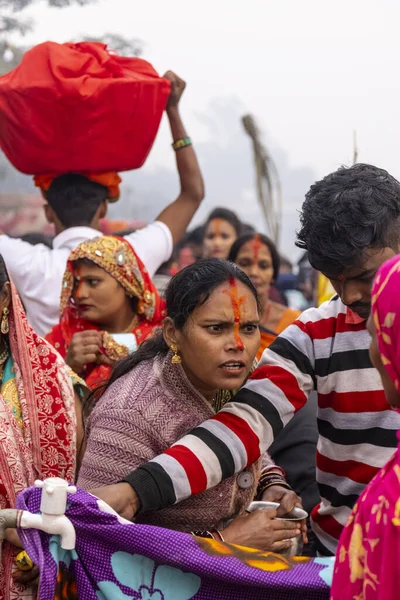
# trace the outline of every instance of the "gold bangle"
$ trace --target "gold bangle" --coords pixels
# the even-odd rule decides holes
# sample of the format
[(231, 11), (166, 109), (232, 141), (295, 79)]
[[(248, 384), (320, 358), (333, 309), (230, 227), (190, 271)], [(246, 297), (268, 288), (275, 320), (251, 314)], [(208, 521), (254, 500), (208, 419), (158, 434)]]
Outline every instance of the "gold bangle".
[(258, 491), (257, 495), (262, 495), (267, 488), (278, 485), (282, 487), (284, 487), (291, 491), (292, 491), (292, 489), (289, 484), (284, 481), (280, 481), (278, 482), (272, 482), (265, 485)]
[(219, 537), (221, 542), (225, 542), (224, 538), (222, 534), (218, 529), (214, 529), (212, 532), (212, 533), (216, 533), (218, 537)]

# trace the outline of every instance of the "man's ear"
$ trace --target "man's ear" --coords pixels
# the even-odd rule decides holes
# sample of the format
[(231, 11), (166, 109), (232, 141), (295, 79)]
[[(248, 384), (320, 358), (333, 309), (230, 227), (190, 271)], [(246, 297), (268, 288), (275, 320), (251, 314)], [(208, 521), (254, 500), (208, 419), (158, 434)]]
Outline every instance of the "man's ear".
[(107, 214), (108, 208), (108, 200), (105, 200), (100, 206), (98, 210), (98, 218), (101, 219), (105, 218)]
[(45, 204), (43, 208), (44, 208), (44, 211), (46, 219), (48, 223), (53, 224), (55, 223), (55, 214), (52, 208), (49, 204)]

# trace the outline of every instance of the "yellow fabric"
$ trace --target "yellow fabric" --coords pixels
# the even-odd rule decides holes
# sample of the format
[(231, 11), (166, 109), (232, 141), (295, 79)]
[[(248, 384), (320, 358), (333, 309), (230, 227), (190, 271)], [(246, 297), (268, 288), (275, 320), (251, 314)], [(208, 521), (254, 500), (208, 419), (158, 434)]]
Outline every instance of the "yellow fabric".
[(256, 355), (257, 361), (259, 361), (265, 349), (269, 347), (275, 340), (277, 336), (281, 333), (288, 327), (301, 315), (301, 311), (298, 311), (293, 309), (287, 308), (283, 314), (279, 322), (276, 327), (274, 332), (270, 332), (261, 330), (261, 340), (260, 347)]
[[(14, 367), (9, 358), (8, 360), (3, 373), (1, 385), (1, 394), (13, 415), (22, 433), (23, 433), (24, 429), (22, 410), (19, 398), (17, 383), (15, 377)], [(12, 375), (10, 378), (9, 370), (11, 370)]]
[(317, 297), (317, 306), (319, 306), (323, 303), (331, 299), (335, 295), (335, 291), (329, 280), (320, 272), (318, 276)]

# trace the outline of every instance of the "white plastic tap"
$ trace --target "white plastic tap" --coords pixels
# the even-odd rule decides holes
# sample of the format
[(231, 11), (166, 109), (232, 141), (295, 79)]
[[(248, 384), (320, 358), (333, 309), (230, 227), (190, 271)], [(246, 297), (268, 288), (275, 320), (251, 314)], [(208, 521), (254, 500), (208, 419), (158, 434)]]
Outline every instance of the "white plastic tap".
[(58, 478), (49, 478), (42, 481), (36, 480), (34, 485), (38, 488), (42, 488), (42, 492), (40, 509), (42, 513), (53, 515), (64, 515), (66, 510), (67, 500), (67, 493), (75, 494), (77, 490), (75, 486), (71, 486), (64, 479)]
[(50, 534), (60, 535), (62, 549), (71, 550), (75, 549), (76, 536), (74, 528), (71, 522), (65, 515), (67, 500), (67, 493), (75, 494), (77, 490), (75, 486), (69, 486), (68, 482), (60, 478), (49, 478), (44, 481), (35, 481), (35, 487), (42, 488), (41, 504), (40, 506), (41, 514), (32, 514), (26, 511), (23, 511), (20, 522), (20, 527), (24, 529), (36, 528)]

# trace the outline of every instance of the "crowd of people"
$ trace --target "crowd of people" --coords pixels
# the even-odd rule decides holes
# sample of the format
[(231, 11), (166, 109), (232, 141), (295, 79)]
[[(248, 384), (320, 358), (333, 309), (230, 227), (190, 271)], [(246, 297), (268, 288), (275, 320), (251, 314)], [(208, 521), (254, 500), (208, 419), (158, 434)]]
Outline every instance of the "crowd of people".
[[(182, 122), (179, 104), (186, 84), (170, 72), (171, 93), (167, 109), (180, 183), (180, 195), (149, 225), (137, 231), (101, 236), (99, 230), (111, 195), (116, 193), (115, 180), (108, 185), (97, 177), (68, 172), (45, 182), (39, 178), (48, 221), (54, 224), (56, 235), (53, 240), (0, 238), (0, 452), (3, 466), (0, 473), (0, 508), (15, 507), (17, 494), (41, 478), (60, 476), (103, 499), (123, 517), (224, 542), (278, 553), (288, 551), (301, 533), (306, 556), (337, 556), (331, 598), (351, 599), (396, 598), (396, 559), (400, 522), (400, 470), (397, 435), (400, 417), (393, 408), (400, 406), (399, 294), (400, 278), (400, 183), (383, 169), (363, 164), (342, 168), (312, 185), (303, 203), (296, 245), (305, 251), (313, 272), (323, 275), (334, 289), (322, 305), (296, 277), (291, 261), (281, 255), (273, 242), (225, 208), (214, 209), (200, 228), (187, 230), (205, 195), (203, 180), (193, 145)], [(16, 532), (9, 530), (2, 558), (0, 585), (5, 599), (34, 598), (37, 570), (20, 571), (15, 560), (24, 548)], [(305, 524), (276, 518), (297, 506), (303, 506), (310, 516)], [(246, 512), (252, 500), (277, 502), (280, 508)], [(290, 288), (301, 294), (307, 308), (302, 312), (291, 302)], [(323, 281), (314, 277), (316, 295)]]

